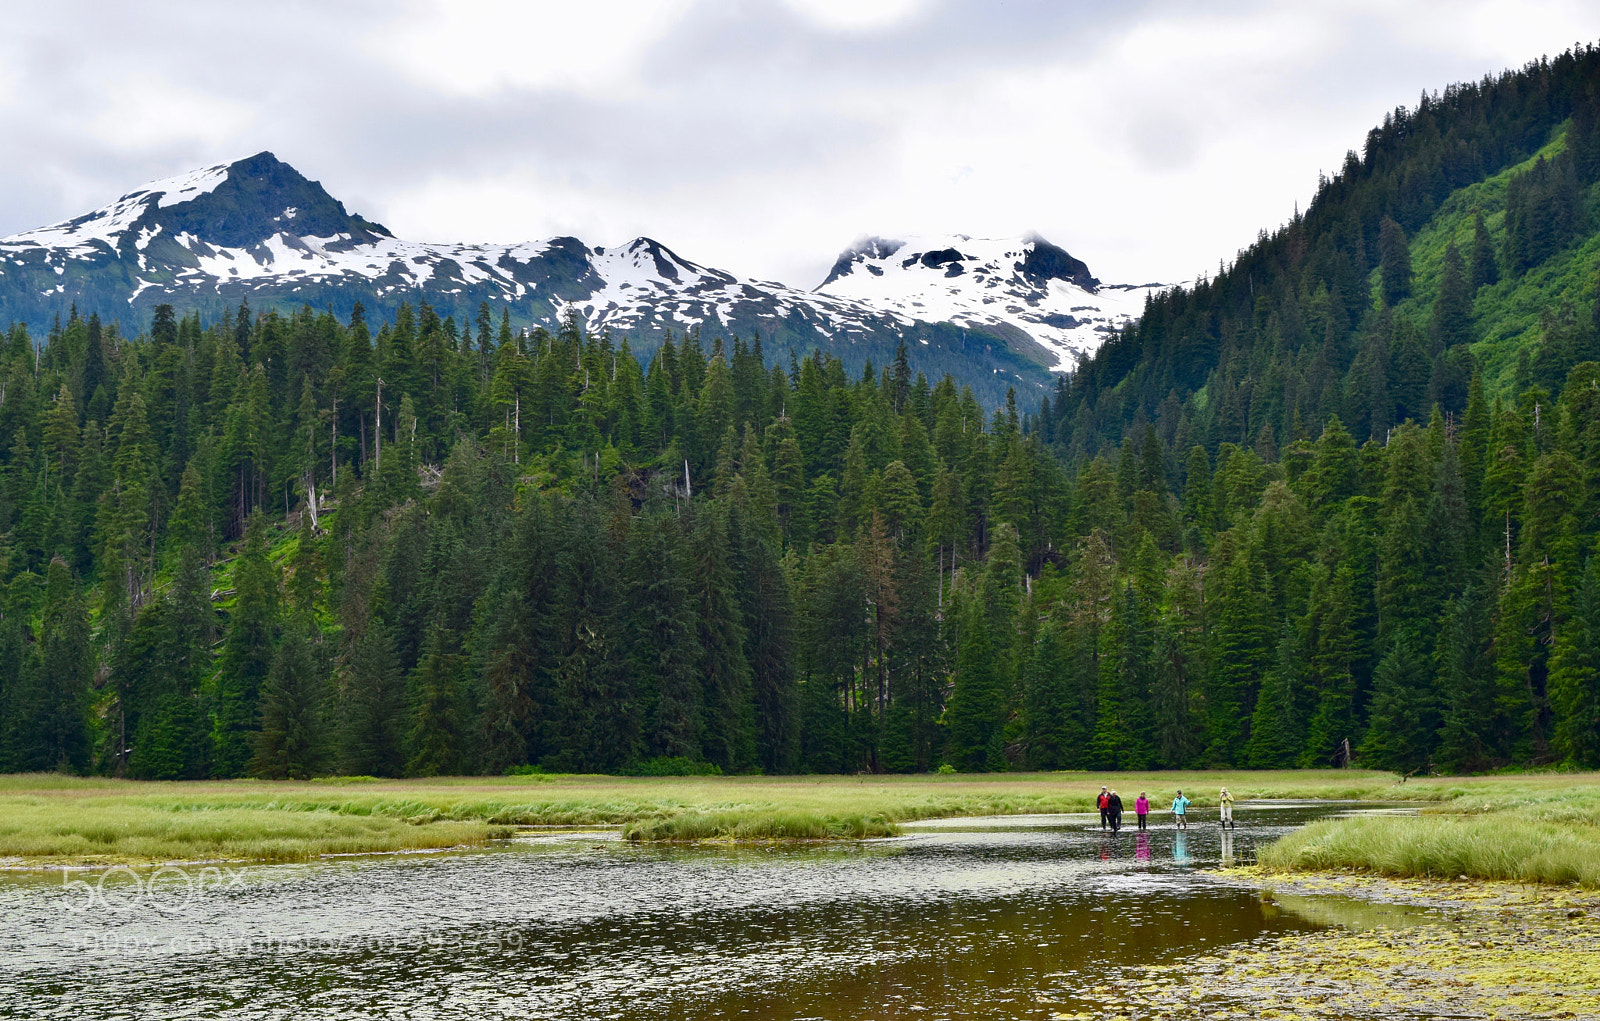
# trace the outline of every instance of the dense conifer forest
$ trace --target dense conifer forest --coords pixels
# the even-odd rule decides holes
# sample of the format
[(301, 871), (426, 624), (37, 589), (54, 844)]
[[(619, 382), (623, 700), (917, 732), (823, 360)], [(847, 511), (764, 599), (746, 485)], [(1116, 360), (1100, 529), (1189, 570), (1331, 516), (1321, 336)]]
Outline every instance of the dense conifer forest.
[(1166, 295), (1036, 408), (986, 408), (959, 381), (914, 375), (905, 356), (849, 374), (837, 359), (763, 350), (760, 340), (671, 337), (642, 365), (625, 340), (564, 327), (521, 332), (485, 304), (468, 323), (404, 305), (390, 322), (240, 308), (214, 321), (163, 305), (140, 336), (73, 314), (38, 339), (12, 326), (0, 356), (0, 770), (71, 770), (153, 778), (546, 771), (817, 772), (1326, 765), (1351, 761), (1409, 772), (1600, 759), (1600, 239), (1600, 51), (1584, 48), (1398, 110), (1288, 224), (1194, 287)]

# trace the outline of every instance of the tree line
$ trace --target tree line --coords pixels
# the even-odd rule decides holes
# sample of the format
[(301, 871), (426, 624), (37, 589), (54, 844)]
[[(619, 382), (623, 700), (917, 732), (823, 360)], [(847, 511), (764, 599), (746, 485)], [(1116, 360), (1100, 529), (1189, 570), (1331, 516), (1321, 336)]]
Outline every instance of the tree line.
[(1368, 765), (1470, 768), (1559, 757), (1594, 762), (1599, 579), (1571, 554), (1593, 547), (1591, 497), (1600, 464), (1600, 370), (1576, 367), (1557, 401), (1534, 389), (1512, 404), (1488, 400), (1476, 379), (1459, 422), (1440, 413), (1360, 445), (1336, 417), (1314, 441), (1172, 452), (1153, 425), (1073, 469), (1047, 448), (1048, 413), (985, 412), (948, 377), (931, 387), (901, 361), (853, 379), (826, 357), (768, 367), (757, 344), (667, 343), (647, 366), (572, 320), (558, 333), (462, 332), (422, 308), (369, 336), (363, 317), (239, 315), (209, 326), (159, 310), (147, 336), (130, 339), (71, 318), (40, 347), (14, 331), (5, 368), (5, 602), (0, 634), (4, 768), (92, 770), (136, 777), (564, 771), (884, 771), (1321, 765), (1351, 750)]
[[(1600, 172), (1592, 48), (1397, 110), (1304, 213), (1209, 280), (1165, 295), (1034, 410), (986, 406), (953, 379), (913, 374), (904, 347), (888, 365), (851, 372), (825, 352), (771, 357), (759, 339), (670, 337), (648, 359), (570, 316), (558, 330), (519, 330), (484, 304), (469, 323), (404, 303), (386, 323), (314, 310), (231, 311), (212, 321), (162, 305), (140, 336), (72, 313), (40, 339), (12, 326), (0, 359), (0, 770), (64, 769), (140, 777), (404, 775), (519, 770), (817, 772), (1328, 765), (1472, 770), (1557, 761), (1600, 766), (1600, 424), (1600, 304), (1586, 252)], [(1582, 278), (1587, 304), (1551, 303), (1510, 379), (1485, 372), (1483, 332), (1530, 280)]]

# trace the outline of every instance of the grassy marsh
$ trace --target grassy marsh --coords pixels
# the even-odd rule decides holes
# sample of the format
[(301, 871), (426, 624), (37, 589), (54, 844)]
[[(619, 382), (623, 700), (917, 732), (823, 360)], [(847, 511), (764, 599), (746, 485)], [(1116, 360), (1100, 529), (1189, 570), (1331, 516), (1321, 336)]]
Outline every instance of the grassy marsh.
[(1317, 822), (1292, 833), (1257, 853), (1260, 866), (1272, 872), (1360, 872), (1386, 876), (1507, 880), (1600, 888), (1600, 774), (1546, 774), (1425, 781), (1421, 784), (1443, 795), (1415, 817), (1375, 817)]
[(892, 834), (900, 822), (942, 817), (1090, 811), (1100, 784), (1109, 783), (1131, 798), (1143, 788), (1156, 802), (1180, 786), (1203, 808), (1225, 784), (1241, 797), (1378, 798), (1394, 787), (1391, 774), (1358, 771), (1229, 773), (1114, 774), (1066, 773), (981, 775), (631, 778), (571, 775), (383, 780), (148, 782), (41, 775), (0, 776), (0, 858), (27, 865), (208, 859), (293, 859), (332, 853), (401, 851), (485, 843), (518, 826), (611, 825), (635, 840), (746, 840), (856, 838)]
[[(1173, 790), (1182, 787), (1203, 814), (1225, 784), (1240, 798), (1311, 798), (1421, 802), (1425, 817), (1364, 819), (1311, 826), (1262, 853), (1274, 869), (1354, 870), (1390, 874), (1523, 878), (1594, 885), (1597, 828), (1600, 824), (1600, 774), (1563, 774), (1398, 781), (1392, 774), (1356, 770), (1097, 774), (1089, 772), (974, 775), (630, 778), (572, 775), (381, 780), (144, 782), (42, 775), (0, 776), (0, 858), (22, 866), (191, 860), (285, 860), (337, 853), (410, 851), (486, 843), (525, 826), (617, 826), (632, 840), (766, 840), (858, 838), (893, 834), (901, 823), (929, 818), (1089, 811), (1102, 782), (1120, 791), (1129, 805), (1139, 790), (1148, 790), (1160, 820)], [(1538, 845), (1515, 836), (1540, 833)], [(1434, 818), (1436, 811), (1464, 818)]]

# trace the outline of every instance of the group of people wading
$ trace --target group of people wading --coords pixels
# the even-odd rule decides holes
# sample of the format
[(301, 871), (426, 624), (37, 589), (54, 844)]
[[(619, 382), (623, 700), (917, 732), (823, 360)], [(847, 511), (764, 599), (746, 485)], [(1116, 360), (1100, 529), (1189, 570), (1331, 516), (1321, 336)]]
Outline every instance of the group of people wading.
[[(1102, 830), (1120, 831), (1124, 805), (1118, 793), (1103, 785), (1096, 801), (1100, 814)], [(1176, 829), (1187, 829), (1187, 811), (1192, 802), (1180, 789), (1175, 794), (1170, 808)], [(1230, 829), (1234, 827), (1233, 816), (1234, 798), (1228, 788), (1222, 787), (1218, 802), (1220, 826)], [(1134, 803), (1138, 831), (1147, 830), (1147, 819), (1150, 809), (1150, 803), (1146, 792), (1141, 791)]]

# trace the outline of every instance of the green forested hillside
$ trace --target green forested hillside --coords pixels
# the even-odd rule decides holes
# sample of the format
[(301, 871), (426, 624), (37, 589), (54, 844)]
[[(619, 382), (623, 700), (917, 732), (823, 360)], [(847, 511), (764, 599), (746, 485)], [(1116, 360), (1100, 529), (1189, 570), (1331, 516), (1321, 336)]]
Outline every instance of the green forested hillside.
[(1600, 256), (1597, 240), (1600, 162), (1600, 49), (1584, 48), (1498, 77), (1424, 96), (1416, 110), (1398, 109), (1369, 134), (1362, 154), (1350, 151), (1339, 174), (1322, 180), (1311, 206), (1210, 278), (1153, 299), (1139, 323), (1102, 348), (1057, 393), (1046, 413), (1053, 441), (1077, 458), (1093, 455), (1145, 421), (1158, 427), (1167, 445), (1253, 443), (1269, 425), (1275, 444), (1315, 436), (1329, 416), (1339, 415), (1360, 440), (1377, 437), (1407, 418), (1425, 422), (1434, 403), (1457, 417), (1465, 411), (1467, 380), (1481, 370), (1489, 396), (1512, 400), (1532, 382), (1556, 392), (1570, 367), (1594, 353), (1591, 311)]
[(1409, 771), (1600, 759), (1600, 388), (1595, 297), (1600, 51), (1585, 49), (1397, 110), (1296, 219), (1194, 289), (1167, 294), (1033, 413), (990, 413), (950, 378), (930, 384), (899, 359), (855, 376), (821, 355), (774, 364), (755, 343), (672, 339), (644, 365), (610, 336), (516, 331), (484, 309), (468, 324), (405, 305), (388, 324), (315, 312), (237, 312), (212, 322), (162, 306), (138, 338), (75, 316), (37, 340), (12, 327), (0, 364), (0, 769), (67, 769), (153, 777), (494, 772), (520, 768), (653, 772), (1293, 766), (1347, 761)]
[[(1102, 350), (1045, 405), (1038, 428), (1077, 470), (1079, 483), (1116, 478), (1134, 521), (1108, 527), (1122, 572), (1134, 574), (1132, 549), (1148, 531), (1162, 551), (1205, 576), (1210, 694), (1202, 694), (1212, 755), (1228, 747), (1259, 763), (1317, 760), (1346, 731), (1359, 758), (1376, 766), (1474, 768), (1514, 762), (1596, 761), (1600, 729), (1600, 660), (1595, 660), (1600, 478), (1595, 442), (1600, 382), (1600, 49), (1588, 47), (1423, 99), (1415, 110), (1395, 110), (1292, 222), (1260, 240), (1214, 278), (1152, 300), (1140, 322)], [(1169, 593), (1155, 595), (1154, 620), (1173, 604)], [(1127, 464), (1149, 465), (1141, 479)]]

